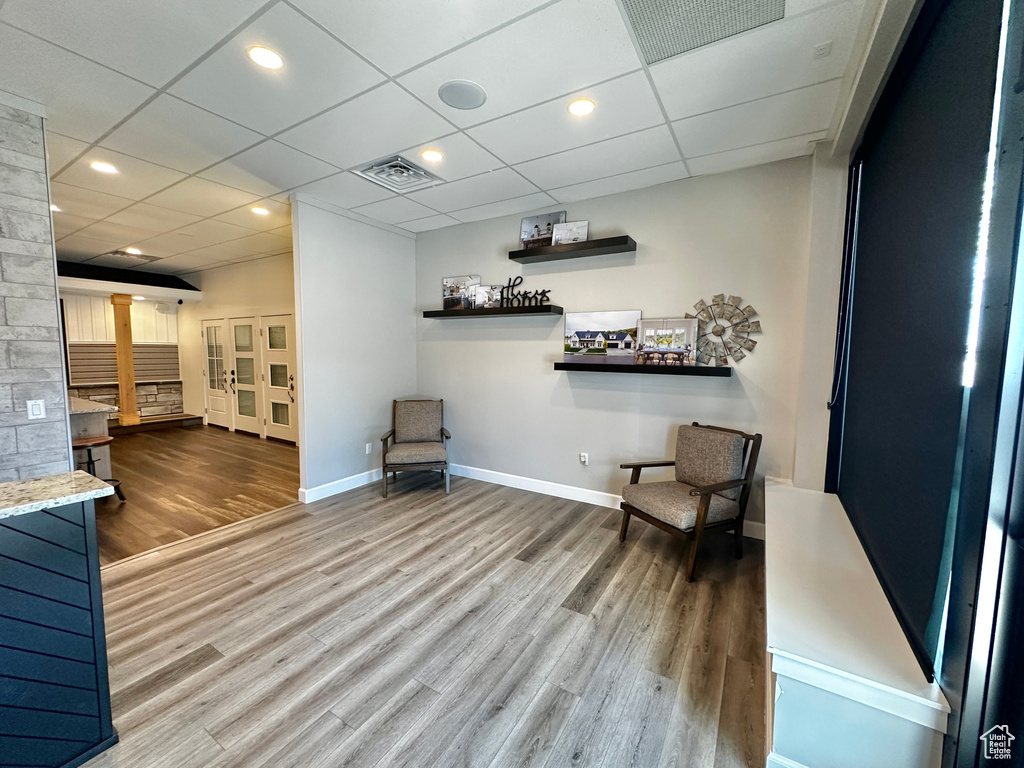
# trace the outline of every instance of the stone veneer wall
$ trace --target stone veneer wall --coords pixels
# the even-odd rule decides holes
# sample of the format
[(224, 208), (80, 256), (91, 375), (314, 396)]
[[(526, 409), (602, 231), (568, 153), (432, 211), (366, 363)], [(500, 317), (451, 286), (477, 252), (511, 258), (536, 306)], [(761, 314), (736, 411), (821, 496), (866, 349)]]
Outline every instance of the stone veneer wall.
[[(66, 411), (64, 372), (58, 322), (55, 260), (42, 118), (0, 103), (0, 482), (21, 479), (70, 470), (68, 419)], [(47, 415), (45, 419), (28, 421), (26, 400), (44, 399)]]
[[(148, 384), (137, 384), (136, 389), (137, 406), (141, 416), (165, 415), (183, 413), (182, 381), (168, 381)], [(70, 396), (99, 402), (109, 405), (119, 406), (119, 391), (117, 385), (95, 384), (97, 385), (77, 385), (69, 389)]]

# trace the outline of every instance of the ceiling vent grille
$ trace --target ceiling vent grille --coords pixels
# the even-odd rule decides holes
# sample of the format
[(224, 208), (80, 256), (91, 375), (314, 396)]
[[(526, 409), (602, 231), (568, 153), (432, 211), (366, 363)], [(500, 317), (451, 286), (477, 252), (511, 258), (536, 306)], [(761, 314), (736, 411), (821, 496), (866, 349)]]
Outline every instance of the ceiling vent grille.
[(784, 18), (785, 0), (623, 0), (623, 6), (634, 31), (640, 52), (649, 65)]
[(443, 180), (400, 156), (393, 156), (385, 159), (378, 160), (355, 172), (367, 179), (396, 192), (402, 193), (432, 186)]

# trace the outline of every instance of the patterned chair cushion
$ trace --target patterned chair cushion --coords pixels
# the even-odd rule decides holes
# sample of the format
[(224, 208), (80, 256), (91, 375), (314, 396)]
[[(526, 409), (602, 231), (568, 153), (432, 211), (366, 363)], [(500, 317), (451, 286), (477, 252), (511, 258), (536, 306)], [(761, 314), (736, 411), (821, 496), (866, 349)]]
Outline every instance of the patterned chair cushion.
[[(626, 503), (662, 521), (682, 530), (691, 530), (695, 525), (700, 497), (688, 495), (693, 486), (675, 481), (631, 484), (623, 487), (622, 498)], [(712, 523), (736, 517), (739, 513), (738, 502), (713, 493), (711, 497), (706, 523)]]
[[(739, 435), (691, 425), (681, 425), (678, 430), (677, 439), (675, 473), (678, 482), (698, 487), (742, 478), (744, 438)], [(722, 492), (722, 496), (732, 499), (738, 499), (741, 489), (735, 488)]]
[(433, 400), (411, 400), (407, 401), (397, 401), (395, 405), (395, 443), (437, 442), (441, 440), (442, 416), (442, 402)]
[(412, 464), (443, 463), (447, 461), (447, 455), (446, 450), (442, 443), (434, 442), (410, 442), (393, 444), (386, 454), (385, 461), (388, 465), (397, 464)]

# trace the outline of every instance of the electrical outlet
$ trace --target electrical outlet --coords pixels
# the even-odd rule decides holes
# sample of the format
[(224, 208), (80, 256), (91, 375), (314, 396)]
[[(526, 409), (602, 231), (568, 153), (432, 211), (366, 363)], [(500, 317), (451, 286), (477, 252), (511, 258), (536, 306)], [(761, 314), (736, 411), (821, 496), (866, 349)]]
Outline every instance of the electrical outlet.
[(589, 457), (588, 453), (579, 453), (579, 460), (582, 465), (589, 465)]
[(819, 59), (828, 57), (830, 55), (832, 46), (832, 41), (830, 40), (823, 43), (815, 45), (813, 49), (813, 59)]
[(367, 455), (371, 454), (372, 450), (372, 444), (368, 442), (368, 443), (365, 444), (365, 452)]
[(27, 400), (26, 404), (29, 420), (46, 418), (45, 400)]

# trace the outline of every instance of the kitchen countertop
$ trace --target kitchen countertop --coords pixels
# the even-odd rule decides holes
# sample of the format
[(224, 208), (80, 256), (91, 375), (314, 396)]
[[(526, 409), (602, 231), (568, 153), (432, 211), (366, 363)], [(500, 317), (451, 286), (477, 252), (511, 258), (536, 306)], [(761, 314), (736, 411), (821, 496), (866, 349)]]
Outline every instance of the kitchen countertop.
[(74, 397), (68, 397), (69, 409), (69, 413), (73, 415), (77, 414), (92, 413), (115, 413), (119, 412), (119, 407), (82, 398)]
[(21, 481), (0, 483), (0, 519), (114, 494), (114, 487), (81, 470), (77, 470)]

